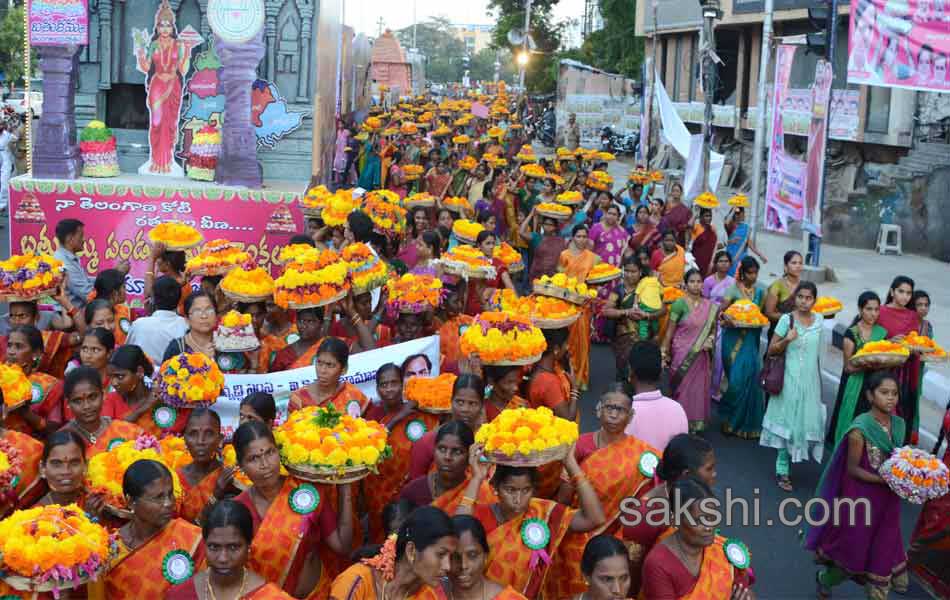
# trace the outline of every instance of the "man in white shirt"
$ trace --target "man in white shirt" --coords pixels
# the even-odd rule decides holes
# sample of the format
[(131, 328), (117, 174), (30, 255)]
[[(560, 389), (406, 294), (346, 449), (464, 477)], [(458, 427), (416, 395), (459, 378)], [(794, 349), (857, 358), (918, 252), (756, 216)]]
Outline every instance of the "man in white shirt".
[(133, 322), (127, 338), (127, 344), (139, 346), (153, 363), (156, 367), (161, 364), (164, 353), (170, 342), (185, 335), (188, 330), (188, 325), (186, 320), (176, 312), (181, 294), (180, 285), (172, 277), (164, 276), (157, 279), (154, 285), (152, 303), (154, 310), (151, 316), (138, 319)]

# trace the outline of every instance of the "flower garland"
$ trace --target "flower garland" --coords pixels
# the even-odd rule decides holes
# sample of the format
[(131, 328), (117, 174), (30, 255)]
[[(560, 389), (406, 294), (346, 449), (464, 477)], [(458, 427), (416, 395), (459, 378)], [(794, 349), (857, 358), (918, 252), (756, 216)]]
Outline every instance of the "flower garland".
[(169, 457), (164, 456), (160, 443), (151, 435), (143, 435), (134, 440), (126, 440), (119, 438), (111, 441), (109, 449), (96, 455), (89, 460), (86, 477), (86, 485), (88, 492), (102, 495), (107, 505), (119, 509), (128, 509), (126, 502), (122, 484), (125, 471), (136, 461), (146, 459), (158, 461), (168, 467), (172, 475), (174, 495), (178, 506), (183, 498), (183, 488), (176, 472), (169, 463)]
[(306, 407), (291, 414), (286, 422), (275, 429), (274, 434), (282, 461), (289, 467), (300, 466), (319, 469), (341, 470), (346, 467), (367, 467), (375, 471), (379, 462), (391, 456), (392, 451), (387, 442), (388, 433), (385, 427), (374, 421), (341, 414), (331, 405), (324, 407)]
[(527, 364), (538, 359), (548, 346), (540, 329), (534, 326), (529, 318), (504, 312), (488, 311), (477, 315), (472, 324), (460, 337), (460, 349), (463, 354), (477, 354), (484, 364)]
[(159, 369), (159, 396), (164, 404), (179, 408), (192, 408), (214, 404), (220, 395), (224, 385), (224, 377), (216, 363), (201, 352), (186, 352), (166, 360)]
[(4, 404), (8, 409), (17, 407), (32, 400), (32, 384), (23, 372), (20, 366), (15, 364), (0, 363), (0, 390), (2, 390)]

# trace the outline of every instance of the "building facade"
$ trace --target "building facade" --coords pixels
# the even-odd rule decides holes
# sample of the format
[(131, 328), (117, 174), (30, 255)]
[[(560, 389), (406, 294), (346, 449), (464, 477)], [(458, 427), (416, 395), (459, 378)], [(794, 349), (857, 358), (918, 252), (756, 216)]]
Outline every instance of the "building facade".
[(453, 35), (464, 43), (466, 52), (469, 56), (473, 56), (490, 45), (492, 39), (493, 25), (464, 24), (452, 24), (451, 29)]

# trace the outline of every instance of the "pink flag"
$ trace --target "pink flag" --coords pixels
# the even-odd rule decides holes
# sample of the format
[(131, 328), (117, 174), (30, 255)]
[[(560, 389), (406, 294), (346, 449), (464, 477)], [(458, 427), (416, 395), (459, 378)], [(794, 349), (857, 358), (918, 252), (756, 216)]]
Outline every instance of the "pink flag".
[(471, 111), (476, 117), (483, 118), (489, 118), (489, 108), (481, 103), (476, 102), (472, 104)]

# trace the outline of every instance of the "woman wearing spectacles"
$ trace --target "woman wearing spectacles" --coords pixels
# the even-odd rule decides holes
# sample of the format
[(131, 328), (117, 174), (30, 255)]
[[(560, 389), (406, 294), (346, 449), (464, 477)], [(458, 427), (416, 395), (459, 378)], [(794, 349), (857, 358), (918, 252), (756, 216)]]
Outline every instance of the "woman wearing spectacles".
[(216, 304), (211, 295), (203, 290), (190, 295), (184, 302), (184, 313), (189, 327), (188, 331), (183, 337), (172, 340), (166, 349), (162, 359), (163, 362), (182, 353), (201, 353), (215, 361), (221, 371), (225, 373), (240, 373), (255, 372), (258, 364), (257, 351), (245, 353), (237, 352), (219, 352), (214, 348), (213, 333), (218, 324), (218, 316)]

